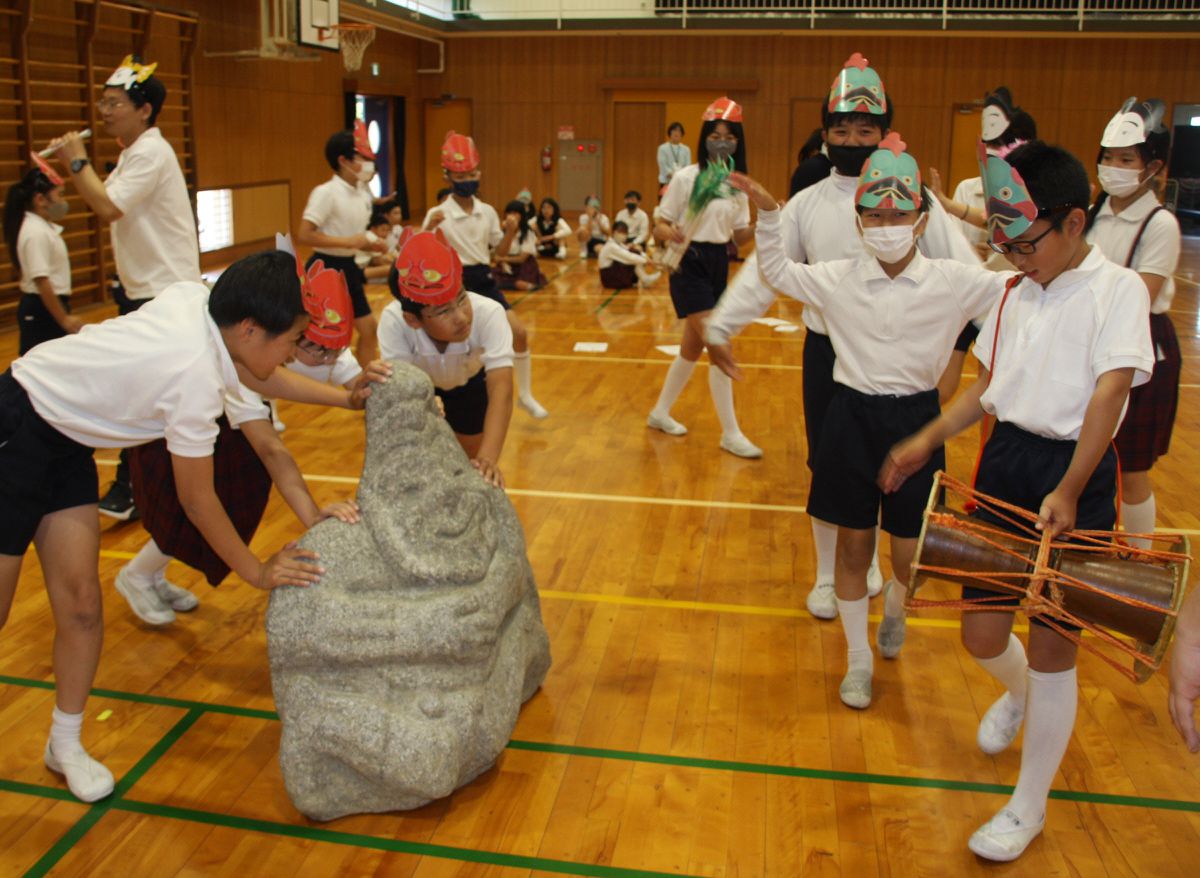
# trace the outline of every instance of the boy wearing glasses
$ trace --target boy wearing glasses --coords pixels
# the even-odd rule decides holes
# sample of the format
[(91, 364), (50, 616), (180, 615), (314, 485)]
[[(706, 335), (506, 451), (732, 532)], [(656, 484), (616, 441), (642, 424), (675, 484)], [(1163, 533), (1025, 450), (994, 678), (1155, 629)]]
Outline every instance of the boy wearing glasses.
[[(123, 147), (115, 167), (103, 181), (89, 161), (85, 145), (78, 132), (71, 132), (51, 142), (57, 157), (68, 169), (79, 194), (103, 222), (109, 223), (116, 269), (124, 293), (115, 297), (119, 316), (135, 311), (173, 283), (183, 281), (200, 282), (199, 249), (195, 217), (178, 157), (155, 124), (168, 90), (154, 74), (157, 63), (142, 65), (138, 56), (127, 56), (106, 82), (96, 109), (105, 131)], [(138, 516), (131, 489), (127, 451), (122, 450), (115, 480), (99, 504), (99, 512), (120, 521)]]
[(443, 405), (446, 419), (472, 464), (489, 483), (503, 489), (504, 483), (498, 462), (512, 414), (513, 335), (501, 304), (464, 288), (461, 259), (440, 231), (419, 233), (407, 228), (401, 237), (399, 253), (387, 281), (395, 300), (380, 315), (380, 342), (384, 359), (409, 362), (428, 374)]
[[(1038, 514), (1038, 527), (1056, 535), (1073, 528), (1111, 530), (1115, 523), (1116, 458), (1111, 443), (1123, 416), (1131, 387), (1147, 382), (1154, 364), (1149, 327), (1149, 299), (1144, 282), (1134, 271), (1113, 264), (1084, 239), (1089, 192), (1088, 176), (1077, 159), (1062, 149), (1034, 140), (1006, 157), (981, 156), (990, 242), (1024, 274), (990, 313), (974, 346), (980, 366), (979, 379), (934, 420), (892, 449), (879, 475), (881, 489), (894, 492), (949, 439), (989, 413), (997, 422), (982, 453), (976, 489)], [(1019, 777), (1012, 797), (999, 812), (972, 835), (968, 847), (979, 856), (996, 861), (1016, 860), (1044, 827), (1048, 793), (1072, 732), (1077, 707), (1076, 643), (1035, 619), (1030, 627), (1028, 658), (1012, 631), (1012, 612), (972, 612), (962, 615), (962, 641), (973, 657), (1007, 689), (982, 718), (976, 741), (986, 754), (1006, 749), (1026, 721)], [(986, 595), (964, 587), (964, 598)]]

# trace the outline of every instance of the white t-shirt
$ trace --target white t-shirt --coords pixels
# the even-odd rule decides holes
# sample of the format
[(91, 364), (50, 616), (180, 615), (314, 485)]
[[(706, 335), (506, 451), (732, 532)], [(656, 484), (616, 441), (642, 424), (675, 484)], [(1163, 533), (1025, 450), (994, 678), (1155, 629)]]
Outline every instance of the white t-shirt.
[(80, 333), (41, 344), (11, 364), (13, 377), (25, 388), (38, 415), (60, 432), (85, 446), (101, 448), (125, 448), (165, 438), (169, 452), (184, 457), (210, 456), (219, 431), (216, 422), (223, 410), (226, 393), (238, 394), (239, 377), (216, 324), (207, 311), (209, 290), (203, 283), (181, 282), (168, 286), (153, 300), (132, 314), (85, 326)]
[[(856, 223), (855, 196), (857, 178), (840, 175), (834, 170), (827, 178), (800, 191), (787, 202), (781, 218), (785, 253), (790, 260), (812, 264), (839, 259), (853, 259), (865, 253)], [(980, 260), (951, 217), (932, 198), (924, 232), (917, 246), (924, 255), (933, 258), (948, 258), (970, 265), (978, 265)], [(759, 278), (756, 255), (752, 253), (722, 296), (719, 306), (735, 307), (739, 300), (753, 300), (762, 309), (746, 318), (748, 322), (766, 311), (774, 300), (774, 292)], [(808, 329), (823, 334), (829, 333), (818, 308), (805, 306), (801, 319)], [(730, 334), (737, 334), (743, 325), (729, 325)]]
[(598, 254), (598, 269), (608, 268), (615, 262), (631, 265), (644, 265), (648, 260), (646, 256), (629, 250), (626, 246), (610, 238), (602, 246)]
[(35, 279), (43, 277), (47, 278), (54, 293), (60, 296), (69, 296), (71, 292), (71, 273), (68, 249), (62, 237), (62, 227), (45, 219), (31, 211), (26, 211), (18, 236), (17, 248), (21, 269), (19, 288), (23, 293), (38, 295)]
[[(354, 237), (366, 231), (372, 208), (372, 195), (365, 185), (352, 184), (335, 173), (329, 180), (313, 189), (305, 206), (302, 218), (316, 226), (320, 233), (335, 237)], [(322, 247), (317, 252), (340, 257), (354, 256), (357, 252), (352, 248)]]
[(121, 152), (116, 166), (104, 182), (108, 198), (124, 215), (110, 226), (117, 273), (129, 298), (135, 300), (152, 299), (168, 286), (179, 281), (200, 282), (199, 249), (196, 223), (185, 180), (176, 155), (157, 127), (151, 127), (142, 133), (133, 144)]
[(378, 338), (383, 358), (411, 363), (427, 373), (437, 389), (449, 390), (462, 386), (482, 368), (490, 370), (512, 367), (514, 355), (512, 333), (502, 306), (489, 298), (467, 292), (474, 313), (468, 340), (447, 344), (445, 351), (439, 351), (434, 342), (423, 329), (411, 327), (405, 322), (401, 304), (395, 301), (385, 307), (380, 317)]
[[(1131, 268), (1140, 274), (1151, 274), (1163, 277), (1164, 281), (1151, 307), (1151, 313), (1160, 314), (1169, 310), (1175, 294), (1174, 276), (1181, 251), (1181, 233), (1177, 218), (1167, 210), (1159, 210), (1148, 223), (1137, 247)], [(1124, 266), (1138, 231), (1151, 212), (1160, 206), (1154, 195), (1148, 191), (1118, 214), (1113, 213), (1110, 199), (1105, 200), (1087, 236), (1088, 241), (1100, 247), (1108, 259), (1118, 265)]]
[(493, 207), (475, 197), (470, 213), (462, 209), (452, 195), (426, 213), (422, 229), (429, 229), (431, 225), (430, 216), (434, 210), (440, 211), (444, 219), (435, 227), (441, 230), (452, 248), (457, 252), (464, 266), (490, 264), (492, 251), (497, 247), (503, 237), (497, 213)]
[(611, 232), (611, 223), (607, 215), (598, 212), (593, 222), (586, 212), (579, 216), (579, 229), (586, 232), (590, 240), (606, 240)]
[(650, 229), (649, 217), (640, 207), (631, 214), (623, 208), (614, 216), (614, 222), (624, 222), (628, 230), (628, 239), (630, 243), (644, 244), (649, 235)]
[[(342, 386), (356, 378), (363, 371), (349, 349), (343, 349), (334, 363), (309, 366), (296, 359), (286, 365), (287, 369), (319, 382)], [(241, 384), (237, 394), (227, 394), (225, 400), (225, 413), (232, 427), (237, 428), (244, 423), (256, 420), (264, 420), (270, 418), (270, 413), (262, 396)]]
[[(714, 199), (707, 205), (693, 224), (690, 240), (695, 242), (724, 244), (732, 239), (734, 231), (750, 227), (749, 201), (745, 193), (735, 190), (731, 197)], [(659, 214), (662, 219), (680, 226), (688, 225), (687, 214), (688, 202), (700, 171), (699, 164), (692, 164), (674, 173), (659, 207)]]
[[(1154, 364), (1149, 325), (1149, 304), (1144, 282), (1134, 272), (1112, 263), (1094, 246), (1078, 268), (1063, 273), (1046, 288), (1027, 279), (1014, 287), (1003, 310), (993, 374), (980, 402), (984, 410), (1031, 433), (1054, 439), (1078, 439), (1084, 416), (1100, 375), (1116, 369), (1135, 368), (1133, 387), (1148, 382)], [(992, 362), (992, 349), (999, 306), (998, 300), (975, 341), (974, 354), (986, 369)]]
[[(981, 176), (962, 180), (956, 188), (951, 200), (964, 205), (972, 210), (985, 211), (985, 203)], [(954, 217), (964, 236), (974, 246), (981, 245), (987, 243), (987, 230), (969, 223), (962, 219)]]
[(836, 355), (833, 379), (862, 393), (876, 395), (910, 395), (935, 388), (951, 354), (956, 338), (969, 318), (989, 308), (1003, 290), (1009, 276), (946, 259), (927, 259), (918, 251), (902, 273), (892, 280), (883, 270), (878, 260), (865, 254), (853, 259), (822, 262), (814, 265), (791, 262), (783, 253), (779, 211), (759, 211), (756, 238), (760, 269), (765, 279), (778, 291), (821, 309)]

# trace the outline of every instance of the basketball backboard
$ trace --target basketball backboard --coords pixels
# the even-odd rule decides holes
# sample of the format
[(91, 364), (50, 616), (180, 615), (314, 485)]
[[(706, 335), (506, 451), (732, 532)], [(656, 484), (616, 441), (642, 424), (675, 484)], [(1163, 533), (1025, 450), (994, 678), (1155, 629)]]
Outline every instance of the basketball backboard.
[(337, 52), (340, 48), (339, 32), (335, 30), (322, 30), (340, 24), (339, 7), (339, 0), (295, 0), (298, 8), (297, 21), (297, 44)]

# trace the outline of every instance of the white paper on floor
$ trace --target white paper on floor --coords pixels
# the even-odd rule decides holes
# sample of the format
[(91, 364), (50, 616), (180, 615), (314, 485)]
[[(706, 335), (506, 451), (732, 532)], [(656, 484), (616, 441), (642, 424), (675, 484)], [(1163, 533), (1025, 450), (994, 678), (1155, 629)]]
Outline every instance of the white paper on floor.
[(608, 342), (587, 342), (581, 341), (575, 343), (573, 351), (577, 352), (592, 353), (602, 353), (607, 351), (608, 347)]
[(789, 321), (778, 318), (768, 317), (762, 317), (753, 319), (753, 322), (762, 325), (773, 327), (789, 324)]
[(668, 356), (675, 357), (679, 356), (680, 352), (680, 345), (658, 345), (655, 349)]
[(780, 325), (775, 327), (774, 331), (781, 333), (793, 333), (799, 331), (801, 327), (797, 324), (788, 324)]

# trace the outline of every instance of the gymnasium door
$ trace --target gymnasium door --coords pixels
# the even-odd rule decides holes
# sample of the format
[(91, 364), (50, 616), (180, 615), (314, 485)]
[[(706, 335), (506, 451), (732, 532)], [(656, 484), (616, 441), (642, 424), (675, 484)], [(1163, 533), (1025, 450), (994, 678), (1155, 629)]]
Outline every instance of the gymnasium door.
[(954, 107), (951, 130), (952, 134), (949, 168), (942, 170), (942, 181), (945, 193), (950, 196), (962, 180), (979, 176), (979, 170), (977, 146), (980, 135), (982, 106), (973, 104), (959, 104)]
[(424, 203), (426, 210), (436, 204), (436, 193), (445, 186), (441, 165), (440, 152), (446, 133), (451, 130), (461, 134), (472, 135), (472, 105), (469, 99), (426, 100), (424, 107), (424, 166), (425, 170)]
[(633, 189), (641, 192), (645, 211), (649, 214), (656, 203), (657, 183), (657, 169), (656, 150), (664, 138), (666, 105), (662, 102), (616, 102), (614, 106), (614, 118), (612, 161), (613, 173), (605, 194), (604, 211), (612, 218), (623, 206), (623, 196), (626, 191)]

